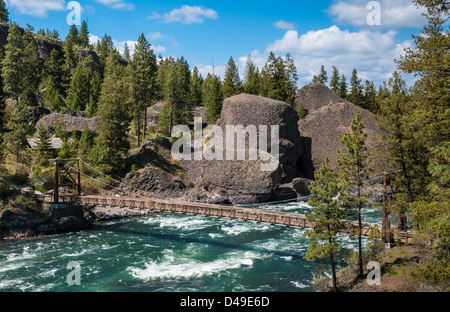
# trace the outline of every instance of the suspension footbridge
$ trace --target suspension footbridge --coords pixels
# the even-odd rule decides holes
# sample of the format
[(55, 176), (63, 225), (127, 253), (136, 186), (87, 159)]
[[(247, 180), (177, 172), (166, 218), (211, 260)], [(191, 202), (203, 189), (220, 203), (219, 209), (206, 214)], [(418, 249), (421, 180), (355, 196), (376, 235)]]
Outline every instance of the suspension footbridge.
[[(134, 187), (112, 178), (80, 159), (66, 160), (56, 160), (55, 189), (50, 200), (55, 206), (61, 203), (74, 203), (89, 207), (102, 206), (107, 207), (130, 208), (149, 210), (156, 212), (176, 213), (198, 215), (210, 217), (225, 218), (262, 223), (268, 223), (272, 225), (280, 225), (288, 227), (314, 228), (314, 224), (303, 214), (275, 211), (249, 207), (226, 205), (219, 205), (184, 201), (177, 199), (168, 198), (143, 190)], [(81, 191), (81, 176), (88, 178), (114, 191), (114, 195), (109, 196), (99, 195), (83, 195)], [(381, 224), (363, 222), (361, 232), (362, 236), (369, 236), (373, 228), (381, 229)], [(345, 227), (348, 234), (356, 234), (359, 229), (358, 221), (342, 220), (343, 223), (347, 223)], [(392, 232), (395, 240), (404, 242), (408, 242), (411, 235), (407, 232), (402, 232), (393, 228)], [(109, 183), (90, 175), (80, 170), (80, 162), (91, 171), (112, 182)], [(59, 187), (70, 187), (76, 190), (77, 194), (59, 194)], [(281, 202), (307, 201), (309, 196)], [(258, 204), (258, 207), (276, 202)], [(115, 186), (110, 183), (115, 183)]]

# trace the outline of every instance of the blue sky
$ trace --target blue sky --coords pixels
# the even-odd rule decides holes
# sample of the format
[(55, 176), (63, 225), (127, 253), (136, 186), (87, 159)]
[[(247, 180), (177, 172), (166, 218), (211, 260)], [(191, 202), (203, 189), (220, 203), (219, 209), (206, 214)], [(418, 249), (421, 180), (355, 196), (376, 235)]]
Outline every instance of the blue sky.
[[(145, 34), (157, 53), (163, 56), (185, 57), (191, 66), (197, 66), (204, 75), (211, 70), (214, 62), (216, 74), (223, 75), (225, 65), (231, 55), (243, 71), (246, 57), (250, 54), (261, 69), (270, 50), (281, 56), (290, 53), (295, 58), (299, 76), (299, 87), (303, 86), (324, 64), (330, 75), (332, 64), (349, 77), (353, 68), (357, 69), (362, 79), (369, 79), (378, 84), (387, 79), (395, 69), (394, 58), (398, 58), (404, 48), (412, 45), (410, 34), (418, 34), (425, 21), (410, 0), (378, 0), (381, 25), (368, 26), (367, 18), (370, 13), (377, 14), (377, 7), (366, 7), (370, 1), (361, 0), (269, 1), (235, 1), (185, 1), (179, 0), (153, 1), (131, 0), (81, 0), (77, 2), (82, 6), (81, 18), (88, 21), (92, 42), (107, 33), (113, 38), (118, 49), (122, 51), (125, 41), (131, 48), (141, 33)], [(28, 22), (37, 29), (44, 28), (57, 29), (63, 39), (68, 32), (67, 15), (71, 12), (67, 8), (68, 0), (6, 0), (11, 19), (24, 27)]]

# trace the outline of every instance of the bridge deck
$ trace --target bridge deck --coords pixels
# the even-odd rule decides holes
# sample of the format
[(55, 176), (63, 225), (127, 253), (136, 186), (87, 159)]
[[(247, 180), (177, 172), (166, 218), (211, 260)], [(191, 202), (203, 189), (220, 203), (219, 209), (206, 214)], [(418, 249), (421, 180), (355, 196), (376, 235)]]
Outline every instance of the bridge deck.
[[(306, 215), (295, 213), (279, 212), (259, 209), (198, 203), (150, 198), (107, 197), (102, 196), (81, 196), (77, 198), (81, 204), (88, 205), (94, 205), (117, 207), (123, 207), (154, 210), (168, 212), (173, 212), (198, 215), (210, 216), (222, 218), (238, 219), (246, 221), (262, 222), (287, 226), (305, 228), (313, 228), (313, 224), (307, 220)], [(381, 225), (377, 224), (363, 222), (362, 235), (368, 237), (372, 228), (377, 228), (381, 230)], [(394, 231), (394, 237), (404, 242), (408, 242), (410, 238), (410, 233)], [(345, 221), (354, 226), (349, 226), (348, 234), (354, 234), (357, 228), (357, 222), (351, 221)]]

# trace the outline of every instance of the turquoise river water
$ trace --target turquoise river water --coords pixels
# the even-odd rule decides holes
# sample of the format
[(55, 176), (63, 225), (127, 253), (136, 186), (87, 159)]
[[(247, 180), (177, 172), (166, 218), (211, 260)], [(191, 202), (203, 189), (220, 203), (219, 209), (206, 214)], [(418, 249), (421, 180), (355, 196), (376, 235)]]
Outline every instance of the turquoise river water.
[[(135, 291), (166, 292), (306, 292), (313, 291), (311, 284), (316, 264), (303, 260), (309, 244), (303, 229), (266, 224), (200, 216), (173, 214), (164, 214), (131, 219), (124, 219), (103, 224), (90, 230), (8, 242), (0, 242), (0, 291), (53, 292), (73, 291), (78, 292), (131, 292)], [(259, 208), (290, 212), (305, 213), (310, 209), (307, 203), (296, 203), (265, 206)], [(73, 269), (67, 265), (73, 261), (79, 264), (80, 285), (68, 286), (67, 277)], [(376, 209), (364, 209), (364, 221), (379, 223), (381, 213)], [(343, 234), (342, 239), (346, 248), (352, 249), (356, 248), (356, 241)]]

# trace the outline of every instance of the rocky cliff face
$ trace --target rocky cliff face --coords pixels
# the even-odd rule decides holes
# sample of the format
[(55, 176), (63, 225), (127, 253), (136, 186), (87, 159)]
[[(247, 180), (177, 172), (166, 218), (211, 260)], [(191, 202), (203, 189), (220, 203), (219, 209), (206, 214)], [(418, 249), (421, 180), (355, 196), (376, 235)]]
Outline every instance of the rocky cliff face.
[(338, 149), (345, 153), (346, 149), (339, 141), (339, 136), (351, 131), (350, 126), (353, 119), (358, 111), (361, 112), (367, 138), (366, 143), (370, 152), (379, 146), (381, 137), (383, 133), (377, 126), (376, 117), (371, 113), (349, 102), (341, 102), (327, 105), (311, 113), (298, 122), (299, 130), (303, 137), (310, 139), (311, 147), (311, 160), (315, 170), (318, 170), (327, 157), (330, 159), (330, 166), (332, 170), (337, 170), (338, 166), (337, 161), (339, 157), (337, 153)]
[(271, 126), (279, 126), (280, 142), (279, 141), (280, 163), (282, 172), (281, 183), (287, 183), (297, 176), (300, 170), (299, 161), (303, 153), (302, 140), (297, 125), (298, 117), (294, 109), (287, 103), (253, 95), (241, 94), (229, 98), (224, 101), (221, 116), (217, 123), (222, 129), (225, 135), (227, 125), (241, 125), (245, 127), (253, 125), (258, 129), (262, 125), (267, 127), (267, 147), (259, 146), (261, 133), (258, 133), (258, 148), (262, 148), (266, 151), (270, 152), (272, 143), (271, 140)]
[(171, 153), (171, 144), (169, 138), (161, 137), (145, 142), (141, 147), (138, 153), (130, 157), (130, 163), (134, 164), (134, 169), (127, 174), (125, 178), (126, 183), (137, 189), (146, 191), (164, 197), (177, 198), (183, 195), (189, 182), (184, 178), (181, 169), (177, 163), (172, 160)]
[[(63, 42), (59, 40), (50, 39), (37, 35), (35, 35), (36, 46), (38, 50), (40, 59), (44, 62), (49, 61), (52, 50), (57, 50), (62, 58), (63, 52), (62, 48)], [(6, 23), (0, 23), (0, 51), (4, 50), (4, 46), (7, 44), (7, 40), (10, 24)], [(78, 57), (84, 58), (90, 55), (92, 56), (95, 62), (99, 63), (99, 59), (97, 54), (93, 51), (86, 49), (79, 49), (77, 52)], [(25, 30), (21, 29), (22, 33)]]

